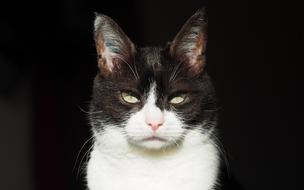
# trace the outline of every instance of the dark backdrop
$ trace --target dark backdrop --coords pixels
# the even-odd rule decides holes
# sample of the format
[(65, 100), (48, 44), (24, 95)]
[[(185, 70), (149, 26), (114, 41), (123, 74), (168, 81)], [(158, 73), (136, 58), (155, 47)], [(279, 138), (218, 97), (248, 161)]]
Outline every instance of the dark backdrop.
[[(84, 111), (90, 99), (92, 80), (97, 71), (96, 56), (92, 34), (94, 11), (106, 14), (115, 19), (133, 41), (140, 45), (162, 45), (173, 38), (187, 18), (203, 5), (207, 5), (209, 16), (208, 71), (214, 81), (222, 107), (221, 114), (220, 135), (228, 156), (231, 170), (242, 185), (248, 190), (261, 189), (300, 189), (303, 176), (300, 167), (302, 150), (303, 113), (299, 105), (303, 86), (300, 80), (301, 70), (299, 66), (303, 64), (303, 14), (300, 6), (290, 2), (238, 1), (208, 2), (195, 0), (179, 1), (83, 1), (62, 0), (33, 2), (12, 0), (0, 3), (0, 171), (1, 189), (17, 190), (44, 189), (42, 190), (84, 189), (84, 179), (81, 171), (77, 178), (77, 171), (86, 161), (85, 153), (91, 147), (89, 143), (80, 151), (82, 146), (90, 136), (90, 130)], [(79, 150), (80, 155), (76, 162)]]

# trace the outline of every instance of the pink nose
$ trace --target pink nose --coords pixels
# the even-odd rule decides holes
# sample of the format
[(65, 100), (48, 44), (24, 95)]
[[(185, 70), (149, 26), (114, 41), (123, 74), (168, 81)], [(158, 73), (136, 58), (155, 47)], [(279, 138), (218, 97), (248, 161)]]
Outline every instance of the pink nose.
[(164, 122), (162, 118), (161, 120), (155, 121), (151, 121), (147, 120), (146, 122), (148, 126), (150, 126), (153, 131), (154, 132), (158, 130), (160, 126), (161, 127), (162, 126)]

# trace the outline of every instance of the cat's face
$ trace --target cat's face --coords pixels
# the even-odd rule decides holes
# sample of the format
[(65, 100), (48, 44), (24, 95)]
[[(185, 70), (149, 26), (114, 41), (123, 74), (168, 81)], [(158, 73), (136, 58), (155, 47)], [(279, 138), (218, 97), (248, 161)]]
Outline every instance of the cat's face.
[(204, 56), (207, 38), (207, 23), (204, 17), (204, 13), (201, 9), (191, 17), (183, 27), (171, 44), (164, 48), (136, 48), (130, 40), (112, 19), (103, 15), (97, 15), (95, 22), (95, 39), (97, 51), (99, 56), (98, 63), (100, 70), (95, 79), (91, 104), (90, 118), (95, 134), (101, 137), (112, 133), (111, 141), (124, 139), (129, 145), (149, 149), (158, 149), (170, 146), (180, 146), (191, 130), (199, 131), (199, 133), (207, 133), (212, 129), (216, 119), (216, 115), (213, 111), (215, 107), (214, 91), (208, 76), (204, 70), (205, 60)]

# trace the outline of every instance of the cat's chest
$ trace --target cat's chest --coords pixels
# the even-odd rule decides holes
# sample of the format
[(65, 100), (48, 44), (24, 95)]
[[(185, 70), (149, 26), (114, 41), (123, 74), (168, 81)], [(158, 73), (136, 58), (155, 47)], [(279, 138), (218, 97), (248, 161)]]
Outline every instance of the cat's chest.
[(157, 156), (151, 158), (141, 155), (129, 153), (118, 155), (112, 155), (109, 152), (105, 153), (100, 151), (96, 148), (92, 151), (90, 160), (88, 164), (87, 178), (88, 184), (90, 190), (162, 190), (210, 190), (215, 182), (217, 174), (217, 154), (213, 146), (210, 144), (196, 149), (180, 151), (165, 157)]

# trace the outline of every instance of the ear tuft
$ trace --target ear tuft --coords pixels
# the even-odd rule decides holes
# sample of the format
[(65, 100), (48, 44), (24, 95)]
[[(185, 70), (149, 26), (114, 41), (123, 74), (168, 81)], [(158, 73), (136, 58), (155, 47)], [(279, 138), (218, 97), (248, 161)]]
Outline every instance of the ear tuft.
[(100, 14), (96, 12), (94, 12), (95, 16), (94, 25), (94, 30), (95, 34), (94, 32), (95, 35), (97, 30), (98, 32), (99, 25), (100, 27), (104, 19), (105, 15)]
[(207, 26), (208, 24), (206, 16), (206, 12), (205, 8), (203, 8), (198, 10), (195, 14), (188, 19), (174, 39), (170, 47), (170, 52), (171, 56), (177, 60), (177, 61), (188, 65), (193, 71), (198, 72), (202, 71), (205, 65), (205, 54), (207, 39)]

